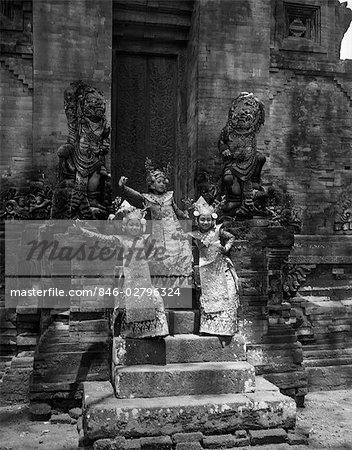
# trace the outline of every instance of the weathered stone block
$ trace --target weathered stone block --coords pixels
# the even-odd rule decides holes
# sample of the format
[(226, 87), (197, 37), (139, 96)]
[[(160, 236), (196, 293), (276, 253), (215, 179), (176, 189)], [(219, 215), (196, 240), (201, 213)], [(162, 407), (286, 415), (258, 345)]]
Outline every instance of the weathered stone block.
[(93, 450), (112, 450), (112, 442), (114, 442), (110, 439), (98, 439), (93, 445)]
[(169, 310), (167, 313), (168, 320), (170, 332), (171, 335), (184, 334), (192, 334), (197, 332), (199, 328), (199, 315), (198, 311), (194, 311), (186, 310), (188, 311), (178, 310)]
[(138, 438), (147, 436), (166, 435), (174, 433), (190, 433), (200, 431), (207, 435), (217, 433), (225, 434), (246, 428), (256, 429), (282, 427), (288, 429), (295, 427), (296, 407), (294, 400), (281, 394), (276, 390), (259, 390), (255, 393), (190, 396), (180, 396), (152, 398), (117, 399), (110, 382), (84, 382), (85, 435), (89, 441), (94, 441), (98, 438), (112, 438), (117, 435), (121, 435), (127, 438)]
[(141, 450), (141, 444), (140, 439), (132, 439), (130, 440), (126, 440), (126, 450)]
[(80, 408), (73, 408), (69, 410), (69, 415), (74, 419), (78, 419), (81, 415), (82, 417), (82, 409)]
[(202, 336), (191, 334), (176, 334), (176, 335), (157, 340), (153, 339), (128, 339), (114, 338), (113, 353), (113, 360), (116, 365), (141, 365), (145, 364), (162, 365), (173, 363), (219, 361), (237, 361), (246, 360), (246, 355), (244, 338), (238, 334), (223, 341), (225, 344), (224, 348), (219, 338), (214, 336)]
[(246, 362), (239, 362), (196, 363), (182, 364), (171, 364), (164, 366), (130, 366), (122, 368), (116, 368), (114, 376), (116, 391), (118, 398), (159, 397), (164, 397), (181, 395), (224, 394), (229, 392), (233, 393), (250, 392), (254, 390), (255, 384), (255, 378), (254, 367)]
[(247, 438), (247, 431), (245, 430), (236, 430), (235, 434), (236, 438)]
[(51, 423), (54, 424), (73, 424), (77, 422), (77, 420), (72, 418), (69, 414), (60, 414), (56, 415), (53, 415), (50, 420)]
[(186, 335), (182, 334), (176, 335), (165, 338), (166, 359), (166, 363), (201, 362), (212, 361), (210, 362), (223, 361), (244, 361), (246, 357), (245, 343), (244, 339), (241, 335), (237, 334), (231, 338), (224, 340), (225, 344), (223, 348), (219, 338), (214, 336), (200, 336), (192, 334)]
[(177, 433), (172, 436), (172, 439), (174, 443), (182, 443), (196, 441), (200, 442), (203, 438), (203, 434), (200, 432), (194, 432), (192, 433)]
[(30, 406), (30, 416), (31, 420), (38, 421), (47, 421), (50, 419), (51, 415), (51, 407), (49, 404), (45, 403), (32, 403)]
[(203, 448), (200, 444), (199, 442), (195, 441), (191, 442), (184, 442), (176, 444), (176, 449), (174, 450), (202, 450)]
[(209, 436), (204, 437), (203, 442), (203, 447), (206, 449), (218, 449), (231, 448), (236, 446), (236, 439), (233, 435), (229, 434), (225, 435)]
[(293, 433), (289, 432), (287, 436), (288, 436), (288, 443), (291, 445), (307, 445), (308, 443), (308, 437), (302, 434), (297, 433)]
[(272, 444), (283, 443), (287, 442), (287, 434), (285, 430), (281, 428), (276, 429), (258, 430), (249, 430), (249, 436), (251, 445), (259, 445)]
[(124, 450), (127, 448), (126, 441), (124, 437), (119, 436), (114, 439), (100, 439), (95, 442), (93, 446), (93, 450)]
[(344, 389), (352, 387), (352, 365), (342, 365), (338, 366), (334, 365), (333, 366), (317, 367), (307, 367), (306, 371), (308, 378), (308, 385), (310, 391), (318, 391), (324, 389), (328, 390), (333, 388), (334, 389)]
[[(259, 450), (290, 450), (291, 448), (289, 444), (287, 443), (278, 443), (280, 444), (275, 444), (275, 447), (273, 447), (273, 444), (259, 446), (258, 449)], [(248, 450), (251, 450), (256, 447), (254, 447), (250, 446)]]
[(166, 364), (166, 360), (165, 339), (123, 339), (116, 336), (113, 341), (113, 362), (118, 365), (138, 365), (145, 364), (162, 365)]
[(141, 438), (140, 441), (142, 450), (171, 450), (172, 448), (172, 441), (170, 437), (168, 436), (159, 436), (157, 437)]
[(245, 447), (250, 445), (250, 441), (248, 437), (244, 438), (237, 438), (236, 441), (236, 447)]

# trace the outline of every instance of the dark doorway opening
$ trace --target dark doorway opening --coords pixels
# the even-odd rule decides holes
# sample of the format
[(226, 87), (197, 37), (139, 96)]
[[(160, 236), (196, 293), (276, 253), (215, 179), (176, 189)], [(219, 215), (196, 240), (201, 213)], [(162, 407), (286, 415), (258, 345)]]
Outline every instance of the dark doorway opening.
[(144, 163), (146, 156), (150, 157), (154, 163), (161, 167), (166, 166), (168, 162), (174, 165), (176, 150), (177, 96), (177, 60), (175, 56), (144, 54), (132, 54), (114, 52), (113, 78), (113, 125), (115, 145), (112, 164), (115, 171), (113, 179), (118, 180), (121, 175), (126, 175), (129, 179), (128, 185), (142, 192), (146, 191)]

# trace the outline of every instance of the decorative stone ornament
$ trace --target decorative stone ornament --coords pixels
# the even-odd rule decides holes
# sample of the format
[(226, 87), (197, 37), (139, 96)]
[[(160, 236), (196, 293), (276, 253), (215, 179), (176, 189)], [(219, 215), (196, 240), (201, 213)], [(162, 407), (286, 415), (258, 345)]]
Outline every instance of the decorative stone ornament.
[(305, 34), (307, 29), (306, 24), (305, 26), (301, 19), (297, 18), (290, 23), (289, 28), (290, 34), (294, 37), (304, 37)]

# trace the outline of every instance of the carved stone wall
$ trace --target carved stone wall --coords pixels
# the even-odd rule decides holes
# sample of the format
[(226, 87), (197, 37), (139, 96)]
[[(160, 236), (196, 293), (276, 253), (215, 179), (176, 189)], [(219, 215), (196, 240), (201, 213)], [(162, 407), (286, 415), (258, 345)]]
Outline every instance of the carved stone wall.
[[(351, 130), (352, 70), (351, 61), (339, 61), (339, 50), (342, 37), (350, 22), (352, 14), (346, 6), (334, 1), (321, 2), (314, 0), (256, 2), (249, 0), (243, 2), (219, 1), (199, 2), (199, 47), (197, 168), (199, 172), (206, 170), (217, 179), (220, 175), (222, 165), (216, 147), (216, 138), (225, 121), (231, 100), (243, 90), (253, 92), (266, 105), (266, 124), (258, 137), (258, 149), (267, 157), (262, 176), (264, 186), (279, 185), (295, 197), (296, 204), (303, 212), (303, 233), (334, 234), (334, 222), (344, 222), (338, 215), (348, 213), (348, 206), (344, 205), (337, 212), (336, 203), (343, 203), (343, 195), (351, 186), (350, 170)], [(303, 23), (304, 33), (298, 29), (297, 19)]]
[[(111, 70), (112, 14), (112, 1), (103, 1), (81, 0), (68, 4), (59, 0), (51, 1), (40, 0), (34, 2), (33, 15), (33, 42), (35, 50), (34, 59), (35, 87), (33, 101), (33, 120), (34, 164), (43, 170), (50, 178), (55, 179), (55, 167), (57, 162), (53, 155), (58, 146), (66, 141), (67, 131), (67, 122), (63, 107), (63, 92), (70, 83), (81, 79), (104, 93), (107, 100), (107, 117), (110, 117)], [(110, 171), (109, 160), (106, 167)]]
[[(302, 68), (301, 63), (294, 63), (278, 55), (272, 62), (270, 86), (271, 94), (266, 125), (260, 137), (263, 141), (267, 152), (270, 156), (265, 167), (264, 180), (285, 186), (295, 199), (296, 205), (302, 210), (303, 234), (329, 234), (334, 232), (334, 224), (337, 215), (336, 206), (340, 198), (348, 189), (351, 184), (351, 162), (350, 157), (352, 137), (352, 117), (351, 100), (349, 92), (352, 88), (352, 81), (348, 72), (344, 72), (342, 63), (337, 67), (327, 66), (319, 71), (316, 64), (307, 62)], [(343, 214), (343, 207), (339, 213)]]
[[(58, 1), (28, 1), (1, 1), (1, 31), (0, 84), (1, 158), (2, 194), (11, 193), (12, 187), (20, 188), (25, 201), (30, 192), (29, 178), (35, 180), (44, 172), (52, 187), (56, 179), (55, 168), (57, 164), (56, 149), (67, 140), (67, 123), (63, 106), (63, 92), (70, 83), (79, 79), (85, 80), (104, 92), (108, 100), (108, 118), (110, 114), (112, 20), (112, 3), (105, 0), (100, 2), (80, 0), (73, 3)], [(33, 354), (41, 332), (41, 312), (37, 309), (17, 311), (4, 308), (3, 283), (1, 279), (0, 294), (0, 371), (2, 377), (1, 401), (28, 401), (29, 379), (33, 369)], [(62, 336), (58, 333), (54, 340), (58, 345)], [(78, 331), (78, 336), (84, 333), (84, 327)], [(2, 231), (0, 239), (2, 245), (4, 236)], [(2, 249), (0, 255), (2, 262), (4, 254)], [(13, 195), (18, 199), (19, 190)], [(110, 160), (106, 168), (110, 171)], [(5, 204), (1, 196), (1, 206)]]
[(270, 12), (270, 1), (266, 0), (261, 2), (247, 0), (238, 2), (229, 0), (210, 0), (199, 3), (199, 39), (198, 74), (198, 140), (197, 144), (198, 162), (198, 172), (205, 170), (220, 176), (222, 164), (218, 154), (217, 141), (220, 132), (226, 121), (229, 108), (232, 100), (242, 91), (253, 92), (260, 100), (265, 101), (267, 97), (267, 88), (269, 76)]
[(11, 178), (20, 184), (20, 178), (31, 169), (32, 155), (32, 112), (33, 78), (32, 74), (33, 66), (32, 23), (32, 1), (2, 1), (0, 15), (0, 96), (2, 100), (0, 106), (0, 115), (1, 129), (0, 134), (1, 150), (0, 173), (2, 177)]

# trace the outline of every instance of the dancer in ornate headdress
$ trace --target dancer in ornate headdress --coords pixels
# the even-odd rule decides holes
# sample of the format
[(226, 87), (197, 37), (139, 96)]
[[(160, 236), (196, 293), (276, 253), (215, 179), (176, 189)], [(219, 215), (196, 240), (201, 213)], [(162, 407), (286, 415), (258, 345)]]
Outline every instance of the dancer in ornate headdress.
[(182, 228), (179, 221), (189, 219), (188, 213), (180, 210), (177, 206), (174, 198), (173, 191), (168, 191), (170, 165), (162, 169), (155, 169), (148, 157), (145, 164), (147, 175), (148, 193), (140, 193), (132, 189), (126, 185), (128, 179), (123, 176), (119, 179), (120, 194), (136, 207), (149, 209), (152, 222), (152, 238), (165, 247), (168, 257), (164, 259), (165, 275), (182, 276), (187, 276), (191, 274), (192, 264), (192, 256), (191, 247), (187, 241), (175, 239), (175, 233)]
[(122, 290), (125, 294), (118, 294), (115, 308), (113, 322), (118, 321), (119, 335), (126, 338), (145, 338), (169, 335), (168, 326), (163, 301), (157, 289), (152, 285), (146, 251), (150, 246), (144, 233), (146, 220), (144, 219), (145, 211), (135, 208), (124, 200), (117, 213), (117, 217), (122, 219), (122, 223), (124, 234), (119, 236), (115, 235), (105, 235), (93, 232), (80, 227), (82, 234), (91, 238), (96, 238), (103, 242), (123, 249), (123, 270), (124, 280)]
[(200, 333), (224, 336), (230, 336), (235, 334), (237, 330), (237, 311), (239, 302), (238, 289), (238, 279), (232, 262), (228, 256), (227, 256), (235, 239), (233, 235), (222, 229), (220, 225), (216, 225), (216, 221), (217, 215), (212, 207), (201, 196), (194, 205), (194, 214), (196, 222), (197, 230), (192, 233), (199, 251), (199, 270), (201, 290), (200, 301)]

